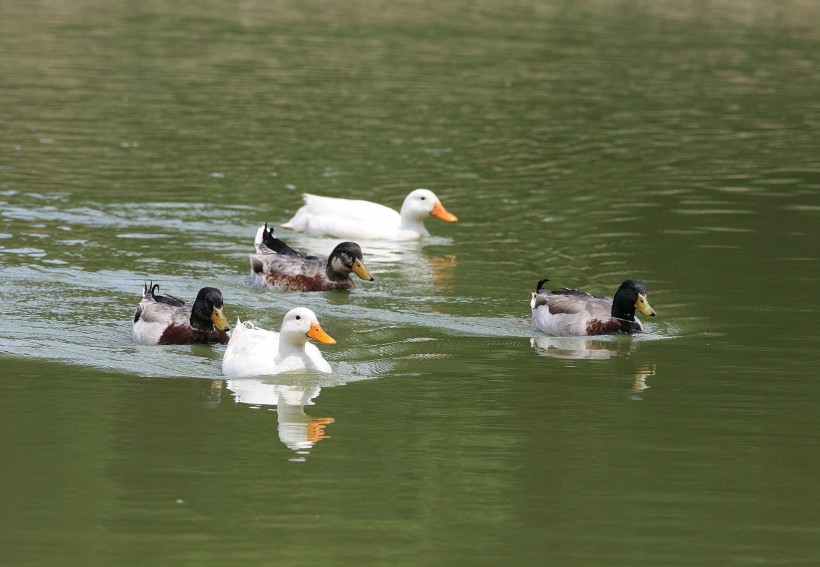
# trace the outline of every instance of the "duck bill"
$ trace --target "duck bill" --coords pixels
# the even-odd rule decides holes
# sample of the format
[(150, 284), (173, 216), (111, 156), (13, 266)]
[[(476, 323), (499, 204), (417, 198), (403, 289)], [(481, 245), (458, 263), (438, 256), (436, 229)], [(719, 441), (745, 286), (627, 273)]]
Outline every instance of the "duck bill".
[(635, 304), (635, 308), (639, 310), (642, 315), (646, 316), (653, 317), (657, 314), (651, 307), (648, 302), (645, 295), (639, 294), (637, 302)]
[(363, 280), (373, 281), (374, 279), (361, 260), (356, 259), (353, 264), (352, 271), (359, 277)]
[(435, 205), (431, 213), (430, 212), (431, 216), (438, 218), (447, 222), (455, 222), (458, 220), (457, 217), (445, 209), (439, 201)]
[(312, 323), (309, 330), (306, 334), (308, 337), (325, 344), (336, 344), (336, 341), (329, 335), (324, 331), (320, 325), (316, 323)]
[(219, 308), (215, 307), (212, 309), (211, 320), (212, 322), (217, 329), (221, 331), (226, 331), (230, 330), (230, 326), (224, 314), (224, 308)]

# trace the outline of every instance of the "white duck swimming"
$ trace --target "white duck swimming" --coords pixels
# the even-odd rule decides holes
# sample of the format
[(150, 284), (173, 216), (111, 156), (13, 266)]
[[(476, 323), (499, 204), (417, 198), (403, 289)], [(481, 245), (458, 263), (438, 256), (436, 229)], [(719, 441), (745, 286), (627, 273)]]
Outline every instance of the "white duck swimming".
[(400, 213), (383, 205), (367, 201), (325, 197), (308, 194), (303, 195), (305, 203), (284, 226), (302, 232), (332, 235), (342, 238), (357, 239), (412, 240), (430, 236), (424, 225), (424, 220), (431, 215), (448, 222), (457, 222), (457, 217), (445, 209), (436, 195), (428, 189), (416, 189), (405, 198)]
[(331, 368), (316, 346), (307, 342), (312, 338), (326, 344), (333, 344), (337, 342), (323, 330), (314, 312), (306, 308), (301, 307), (292, 309), (285, 315), (280, 332), (269, 331), (255, 327), (252, 323), (243, 323), (238, 320), (223, 357), (222, 372), (227, 376), (235, 377), (268, 375), (291, 371), (318, 371), (327, 373), (331, 372)]

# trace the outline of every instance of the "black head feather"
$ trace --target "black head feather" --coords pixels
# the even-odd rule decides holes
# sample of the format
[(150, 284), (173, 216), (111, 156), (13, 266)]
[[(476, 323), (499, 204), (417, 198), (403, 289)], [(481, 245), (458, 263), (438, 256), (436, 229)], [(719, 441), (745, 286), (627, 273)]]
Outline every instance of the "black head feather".
[(623, 282), (619, 288), (619, 291), (623, 289), (629, 289), (634, 290), (637, 294), (646, 294), (646, 287), (645, 283), (641, 280), (635, 279), (628, 279)]
[[(337, 257), (343, 257), (343, 255), (347, 255), (354, 259), (363, 260), (363, 256), (362, 251), (359, 245), (353, 242), (342, 242), (336, 246), (330, 255), (330, 258)], [(350, 263), (352, 266), (352, 258)]]
[(623, 282), (614, 296), (613, 301), (611, 315), (617, 318), (633, 321), (635, 313), (635, 303), (637, 302), (639, 294), (646, 295), (646, 285), (642, 280), (628, 279)]
[[(326, 272), (329, 279), (336, 280), (349, 278), (352, 271), (357, 263), (362, 267), (364, 266), (363, 254), (359, 245), (353, 242), (342, 242), (335, 247), (328, 258)], [(373, 277), (369, 276), (370, 281), (373, 281)]]
[(190, 322), (192, 327), (199, 330), (210, 330), (213, 326), (211, 316), (214, 308), (223, 308), (223, 296), (219, 289), (211, 287), (204, 287), (198, 293), (195, 301), (192, 307)]

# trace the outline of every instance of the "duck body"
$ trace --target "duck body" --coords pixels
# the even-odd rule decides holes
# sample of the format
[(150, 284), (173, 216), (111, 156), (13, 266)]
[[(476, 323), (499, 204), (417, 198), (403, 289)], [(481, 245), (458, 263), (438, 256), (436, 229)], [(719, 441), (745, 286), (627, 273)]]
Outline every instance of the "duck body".
[(613, 298), (597, 296), (578, 290), (565, 288), (553, 291), (546, 290), (541, 287), (547, 280), (540, 280), (536, 287), (536, 292), (532, 294), (531, 304), (533, 327), (543, 332), (553, 335), (571, 335), (580, 336), (643, 332), (644, 326), (635, 316), (636, 309), (646, 316), (655, 316), (655, 311), (650, 307), (646, 297), (646, 285), (640, 280), (626, 280), (621, 285)]
[(272, 229), (268, 229), (266, 224), (258, 229), (254, 244), (257, 253), (249, 255), (253, 285), (258, 288), (281, 291), (323, 291), (352, 289), (356, 287), (349, 274), (354, 273), (362, 279), (373, 281), (372, 277), (364, 265), (362, 251), (358, 244), (351, 242), (345, 242), (338, 244), (327, 258), (307, 255), (290, 247), (283, 241), (275, 237)]
[(338, 237), (355, 239), (414, 240), (430, 236), (423, 223), (426, 218), (433, 216), (449, 222), (454, 222), (458, 219), (445, 209), (438, 198), (432, 191), (425, 189), (416, 189), (407, 195), (399, 212), (385, 206), (368, 201), (326, 197), (309, 194), (302, 195), (305, 203), (284, 226), (301, 232), (332, 235)]
[(222, 293), (217, 288), (205, 287), (200, 290), (194, 303), (188, 303), (172, 296), (164, 296), (156, 294), (160, 285), (151, 283), (144, 286), (143, 297), (135, 311), (131, 334), (134, 341), (140, 344), (157, 345), (207, 343), (227, 343), (229, 339), (228, 332), (230, 328), (224, 314)]
[(335, 340), (325, 333), (312, 311), (306, 308), (294, 308), (286, 314), (280, 332), (270, 331), (258, 328), (250, 323), (243, 323), (238, 319), (223, 357), (222, 371), (226, 376), (235, 377), (261, 376), (296, 371), (317, 371), (327, 373), (331, 372), (331, 368), (316, 346), (308, 342), (311, 338), (327, 344), (335, 344)]

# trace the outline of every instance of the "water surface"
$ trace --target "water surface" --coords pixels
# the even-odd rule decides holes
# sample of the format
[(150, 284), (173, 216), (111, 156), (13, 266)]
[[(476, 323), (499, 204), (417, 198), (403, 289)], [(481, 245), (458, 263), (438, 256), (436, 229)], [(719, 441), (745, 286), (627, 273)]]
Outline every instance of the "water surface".
[[(542, 564), (810, 564), (816, 560), (820, 535), (817, 418), (818, 271), (820, 34), (818, 6), (798, 0), (770, 5), (724, 2), (507, 2), (323, 5), (288, 2), (190, 5), (10, 2), (0, 8), (0, 315), (0, 427), (0, 542), (8, 564), (199, 564), (457, 565)], [(371, 199), (397, 208), (411, 188), (432, 188), (460, 222), (427, 222), (432, 239), (400, 246), (360, 241), (374, 280), (348, 293), (278, 294), (250, 289), (247, 256), (258, 224), (282, 225), (299, 206), (301, 192)], [(193, 298), (204, 284), (222, 289), (229, 314), (275, 329), (291, 305), (310, 306), (339, 344), (322, 348), (335, 373), (229, 381), (220, 377), (221, 346), (144, 347), (132, 344), (127, 332), (145, 280), (178, 297)], [(549, 338), (529, 328), (529, 293), (543, 276), (555, 284), (610, 295), (627, 276), (645, 279), (657, 315), (642, 337)], [(337, 241), (276, 229), (295, 247), (326, 255)]]

